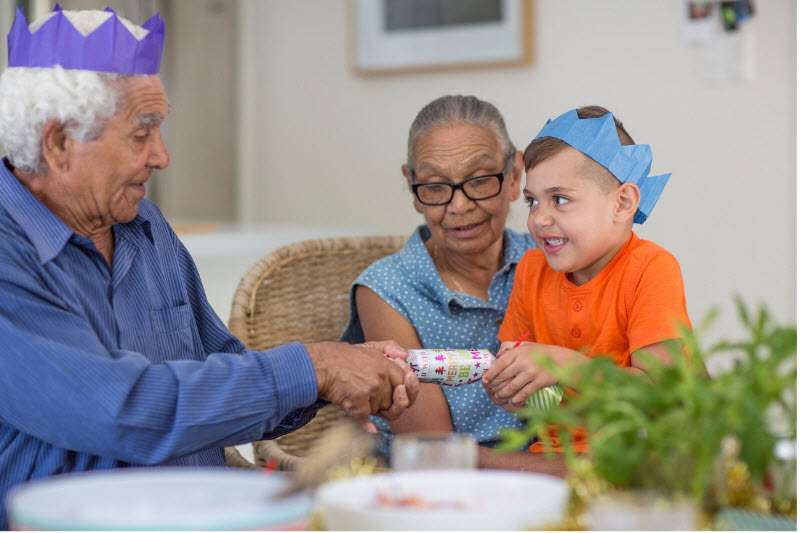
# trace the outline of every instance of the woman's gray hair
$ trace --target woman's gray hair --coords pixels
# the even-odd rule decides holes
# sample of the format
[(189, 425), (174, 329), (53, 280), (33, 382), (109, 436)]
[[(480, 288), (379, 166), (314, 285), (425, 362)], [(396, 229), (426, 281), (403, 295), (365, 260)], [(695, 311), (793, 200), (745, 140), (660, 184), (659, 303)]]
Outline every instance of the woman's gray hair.
[(490, 130), (496, 135), (505, 155), (509, 155), (514, 152), (515, 148), (509, 137), (504, 120), (498, 109), (492, 104), (470, 95), (446, 95), (432, 101), (421, 109), (410, 127), (408, 141), (407, 164), (409, 168), (414, 168), (416, 143), (419, 137), (428, 133), (440, 126), (449, 126), (459, 124), (472, 124)]
[[(79, 70), (66, 70), (57, 65), (51, 68), (11, 67), (5, 70), (0, 78), (0, 140), (10, 161), (14, 166), (27, 173), (41, 173), (46, 171), (46, 164), (42, 156), (41, 137), (44, 126), (52, 118), (65, 125), (68, 136), (82, 143), (89, 142), (100, 136), (108, 119), (112, 117), (122, 105), (125, 97), (124, 84), (117, 82), (132, 76), (118, 74)], [(83, 11), (63, 11), (81, 33), (86, 35), (111, 16), (110, 12), (95, 10)], [(120, 17), (121, 21), (140, 39), (147, 31)], [(29, 27), (33, 32), (54, 13), (50, 13), (31, 23)]]

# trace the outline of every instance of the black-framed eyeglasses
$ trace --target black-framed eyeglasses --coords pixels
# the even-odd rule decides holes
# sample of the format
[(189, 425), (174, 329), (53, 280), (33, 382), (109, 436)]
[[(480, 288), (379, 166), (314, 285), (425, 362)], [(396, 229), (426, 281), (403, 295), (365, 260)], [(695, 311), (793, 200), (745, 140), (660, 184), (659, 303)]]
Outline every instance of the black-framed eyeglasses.
[[(445, 205), (451, 202), (456, 190), (461, 190), (467, 198), (473, 201), (489, 199), (500, 194), (505, 175), (514, 159), (514, 152), (508, 156), (504, 167), (501, 172), (473, 177), (454, 184), (446, 182), (411, 183), (411, 189), (421, 204), (434, 206)], [(412, 182), (416, 177), (415, 172), (412, 168), (411, 172)]]

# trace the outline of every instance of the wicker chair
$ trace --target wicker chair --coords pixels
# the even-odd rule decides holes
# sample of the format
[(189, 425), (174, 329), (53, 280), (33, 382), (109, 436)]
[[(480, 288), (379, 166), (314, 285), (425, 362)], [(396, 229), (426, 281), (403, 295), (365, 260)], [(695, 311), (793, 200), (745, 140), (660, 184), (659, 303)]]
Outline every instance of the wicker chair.
[[(338, 340), (349, 318), (349, 288), (353, 281), (368, 265), (385, 256), (400, 251), (407, 237), (395, 236), (332, 238), (300, 242), (283, 247), (262, 258), (241, 280), (234, 295), (229, 323), (230, 331), (243, 341), (249, 349), (263, 350), (294, 341), (312, 342)], [(320, 410), (315, 418), (303, 428), (274, 440), (253, 442), (256, 467), (263, 467), (269, 459), (275, 459), (279, 470), (296, 470), (312, 442), (327, 428), (346, 415), (337, 406), (329, 405)], [(226, 448), (226, 459), (229, 466), (254, 467), (235, 448)]]

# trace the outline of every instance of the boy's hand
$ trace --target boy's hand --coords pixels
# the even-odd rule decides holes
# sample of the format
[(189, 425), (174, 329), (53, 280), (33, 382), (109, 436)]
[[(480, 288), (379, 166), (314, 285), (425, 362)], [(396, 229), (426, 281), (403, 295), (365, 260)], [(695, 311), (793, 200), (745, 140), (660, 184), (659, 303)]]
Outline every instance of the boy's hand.
[[(516, 345), (516, 342), (510, 341), (506, 341), (501, 343), (500, 347), (496, 355), (499, 358), (503, 353), (512, 348)], [(533, 344), (528, 342), (520, 343), (520, 346), (527, 344)]]
[(486, 372), (482, 379), (483, 384), (493, 403), (510, 412), (516, 411), (525, 405), (526, 399), (536, 391), (557, 383), (557, 379), (534, 362), (534, 356), (543, 354), (555, 359), (559, 347), (537, 343), (525, 342), (514, 348), (512, 342), (504, 342), (498, 352), (498, 358)]

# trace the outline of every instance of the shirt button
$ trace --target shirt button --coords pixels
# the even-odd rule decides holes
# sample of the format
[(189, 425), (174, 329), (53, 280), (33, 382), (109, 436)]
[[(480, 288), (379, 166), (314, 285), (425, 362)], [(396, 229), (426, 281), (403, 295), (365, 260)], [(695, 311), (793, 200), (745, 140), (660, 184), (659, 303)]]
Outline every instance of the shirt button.
[(573, 336), (577, 338), (581, 336), (581, 332), (580, 328), (576, 326), (575, 328), (574, 326), (571, 332)]
[(495, 319), (495, 324), (498, 326), (502, 325), (503, 319), (502, 317), (500, 318)]
[(576, 300), (573, 304), (573, 308), (575, 311), (579, 311), (582, 309), (582, 305), (581, 302), (577, 301)]

